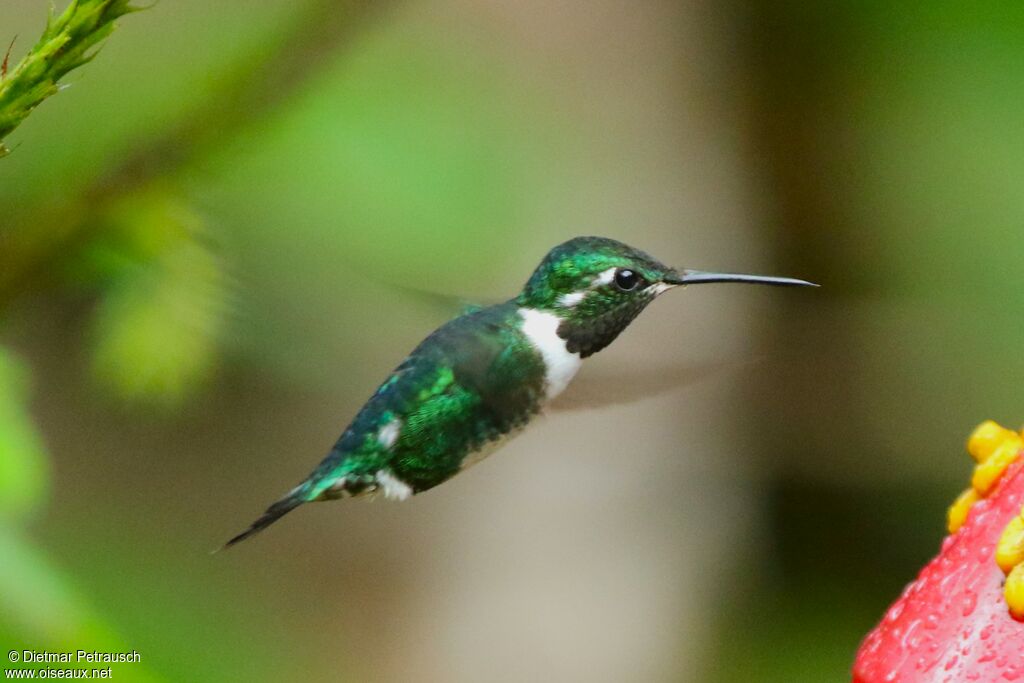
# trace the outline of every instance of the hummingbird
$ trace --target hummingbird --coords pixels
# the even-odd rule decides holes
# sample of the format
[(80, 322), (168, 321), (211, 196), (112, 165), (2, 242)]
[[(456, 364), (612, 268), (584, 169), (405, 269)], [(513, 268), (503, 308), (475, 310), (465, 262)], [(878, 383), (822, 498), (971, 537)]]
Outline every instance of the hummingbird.
[(734, 282), (781, 286), (818, 286), (811, 282), (791, 278), (678, 269), (666, 266), (644, 252), (612, 239), (599, 237), (577, 237), (550, 249), (517, 296), (503, 303), (467, 311), (428, 335), (376, 390), (319, 465), (303, 481), (270, 506), (249, 528), (227, 541), (226, 548), (248, 538), (304, 503), (380, 494), (399, 501), (437, 486), (484, 458), (526, 426), (548, 402), (565, 390), (585, 359), (609, 345), (656, 297), (671, 289), (697, 284)]

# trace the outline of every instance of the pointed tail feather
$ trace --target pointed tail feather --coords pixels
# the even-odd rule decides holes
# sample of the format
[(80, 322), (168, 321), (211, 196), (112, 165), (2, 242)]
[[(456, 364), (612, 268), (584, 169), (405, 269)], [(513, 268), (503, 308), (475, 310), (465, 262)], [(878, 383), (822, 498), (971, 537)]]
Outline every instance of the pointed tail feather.
[(249, 528), (235, 536), (225, 543), (221, 550), (226, 549), (246, 539), (271, 525), (286, 514), (307, 501), (307, 494), (309, 490), (308, 482), (293, 489), (288, 495), (272, 504)]

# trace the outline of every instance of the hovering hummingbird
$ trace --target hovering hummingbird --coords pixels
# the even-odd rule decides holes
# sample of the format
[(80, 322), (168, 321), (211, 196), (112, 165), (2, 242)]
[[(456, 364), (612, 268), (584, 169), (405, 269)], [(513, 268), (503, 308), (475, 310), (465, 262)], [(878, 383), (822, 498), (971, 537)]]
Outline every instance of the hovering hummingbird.
[(737, 282), (782, 286), (818, 286), (811, 282), (789, 278), (674, 269), (621, 242), (601, 237), (576, 237), (550, 250), (517, 296), (506, 302), (468, 312), (446, 323), (423, 340), (375, 392), (335, 444), (330, 453), (305, 480), (272, 505), (250, 527), (227, 542), (225, 548), (251, 537), (303, 503), (379, 493), (399, 501), (434, 487), (476, 463), (523, 428), (552, 399), (565, 389), (585, 359), (609, 345), (656, 296), (675, 287), (695, 284)]

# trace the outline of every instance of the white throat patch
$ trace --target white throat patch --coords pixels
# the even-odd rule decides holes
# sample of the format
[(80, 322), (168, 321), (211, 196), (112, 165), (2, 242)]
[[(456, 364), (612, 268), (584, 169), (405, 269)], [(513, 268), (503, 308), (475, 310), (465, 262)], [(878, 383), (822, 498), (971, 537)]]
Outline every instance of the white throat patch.
[(567, 350), (565, 341), (556, 334), (562, 319), (551, 313), (521, 306), (518, 311), (523, 320), (522, 330), (532, 345), (542, 356), (546, 369), (545, 379), (547, 400), (552, 399), (563, 391), (578, 371), (582, 361), (578, 353), (572, 353)]

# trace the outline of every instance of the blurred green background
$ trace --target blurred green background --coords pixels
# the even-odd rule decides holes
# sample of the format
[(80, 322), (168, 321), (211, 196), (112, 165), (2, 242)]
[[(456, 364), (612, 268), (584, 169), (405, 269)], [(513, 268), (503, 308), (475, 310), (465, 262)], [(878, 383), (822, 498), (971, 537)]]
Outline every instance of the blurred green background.
[[(1024, 243), (1024, 5), (1017, 3), (626, 2), (409, 0), (394, 3), (165, 0), (124, 20), (99, 55), (11, 136), (12, 155), (0, 161), (0, 644), (6, 649), (136, 649), (142, 664), (114, 666), (117, 681), (256, 681), (808, 681), (845, 680), (858, 641), (941, 542), (945, 507), (967, 483), (966, 434), (984, 417), (1015, 426), (1024, 418), (1016, 313), (1024, 304), (1016, 260)], [(662, 299), (584, 370), (558, 410), (485, 464), (406, 504), (313, 505), (229, 554), (209, 554), (316, 464), (378, 381), (445, 315), (438, 295), (487, 301), (513, 294), (549, 247), (579, 233), (616, 237), (681, 266), (802, 276), (824, 284), (814, 292), (702, 287)], [(38, 0), (7, 0), (0, 8), (0, 38), (19, 57), (42, 30), (47, 6)]]

